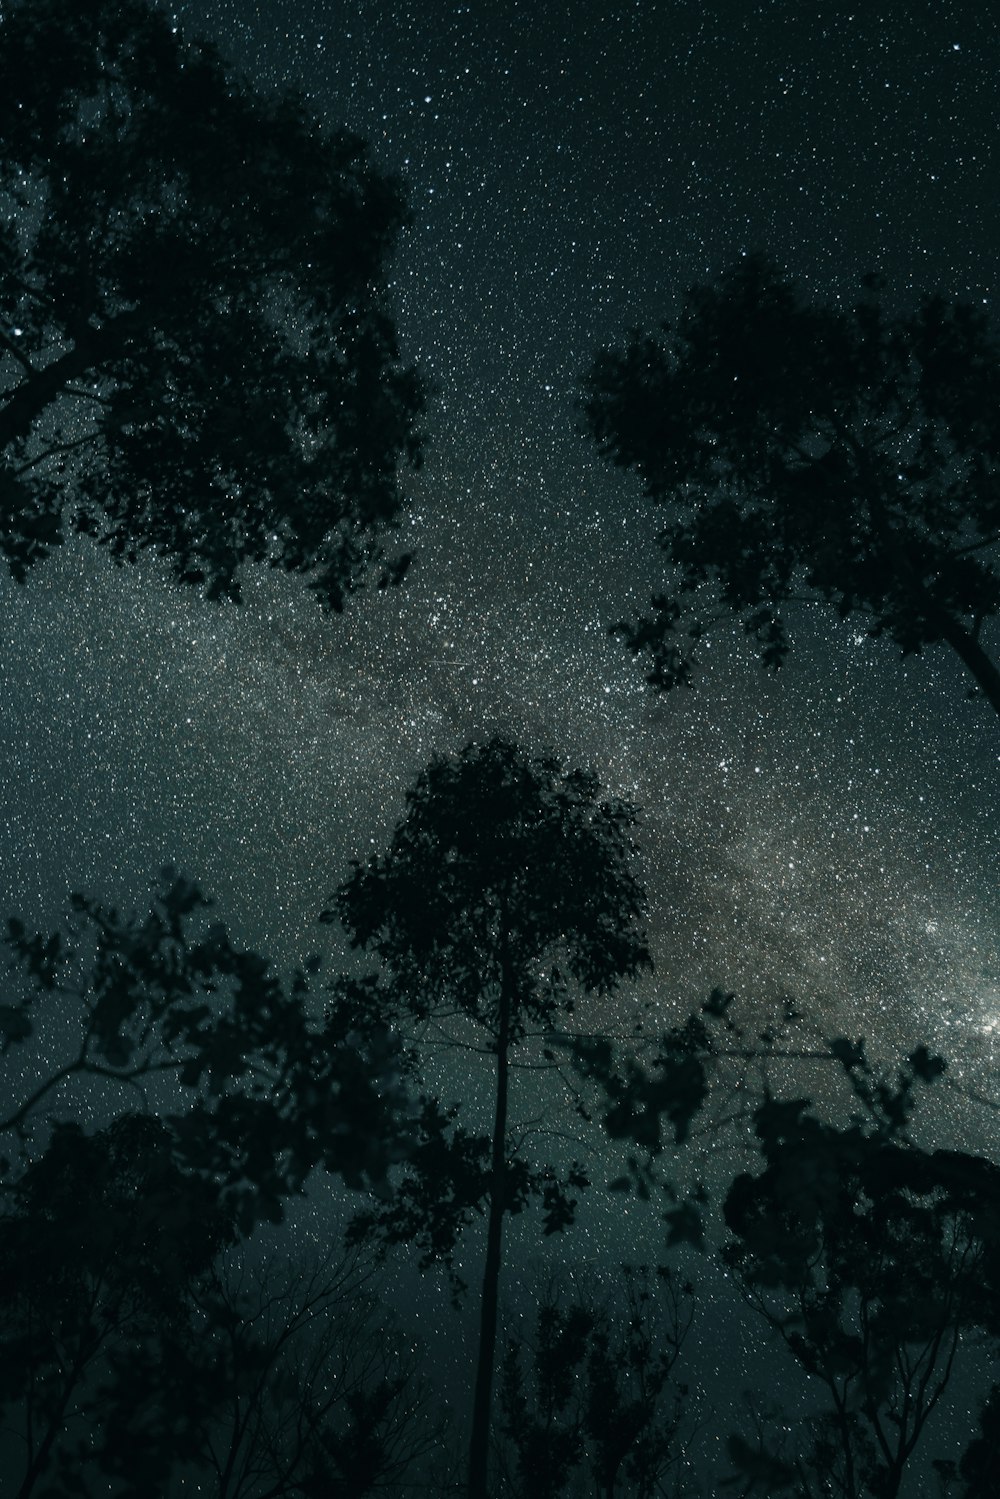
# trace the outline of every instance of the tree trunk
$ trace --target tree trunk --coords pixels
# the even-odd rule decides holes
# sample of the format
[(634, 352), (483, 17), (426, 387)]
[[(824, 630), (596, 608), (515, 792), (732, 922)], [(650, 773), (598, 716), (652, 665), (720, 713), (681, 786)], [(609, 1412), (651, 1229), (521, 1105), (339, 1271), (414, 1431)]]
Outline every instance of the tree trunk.
[(497, 1082), (495, 1116), (492, 1143), (491, 1176), (486, 1254), (482, 1288), (478, 1356), (469, 1453), (468, 1499), (488, 1499), (488, 1464), (491, 1410), (497, 1328), (503, 1216), (506, 1210), (506, 1129), (508, 1100), (510, 1028), (514, 996), (514, 982), (508, 954), (505, 949), (503, 956), (499, 1002), (499, 1020), (497, 1038)]
[(955, 619), (944, 617), (941, 626), (943, 639), (953, 648), (976, 681), (980, 689), (994, 711), (1000, 717), (1000, 670), (974, 635)]

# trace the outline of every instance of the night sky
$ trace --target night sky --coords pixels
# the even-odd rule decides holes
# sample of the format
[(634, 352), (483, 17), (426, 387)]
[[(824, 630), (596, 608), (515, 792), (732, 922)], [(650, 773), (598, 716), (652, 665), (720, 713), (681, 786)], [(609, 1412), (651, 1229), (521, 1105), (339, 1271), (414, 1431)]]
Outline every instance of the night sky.
[[(0, 750), (6, 907), (56, 919), (68, 890), (84, 888), (138, 906), (156, 870), (170, 860), (195, 876), (241, 939), (285, 962), (332, 940), (315, 920), (351, 860), (383, 846), (402, 809), (403, 792), (432, 754), (499, 732), (595, 769), (612, 792), (639, 802), (656, 974), (641, 989), (669, 1021), (688, 1013), (715, 983), (738, 992), (751, 1016), (792, 994), (824, 1033), (862, 1033), (886, 1056), (925, 1039), (960, 1061), (959, 1075), (988, 1087), (1000, 1018), (1000, 942), (996, 922), (999, 726), (943, 648), (901, 665), (895, 648), (820, 610), (793, 618), (794, 653), (778, 678), (765, 677), (736, 631), (704, 648), (705, 671), (694, 690), (657, 698), (606, 626), (642, 611), (657, 583), (656, 519), (635, 482), (599, 460), (574, 406), (580, 379), (596, 350), (674, 313), (684, 289), (751, 251), (764, 250), (816, 297), (852, 299), (866, 271), (880, 271), (900, 305), (927, 287), (993, 305), (1000, 215), (995, 134), (1000, 28), (982, 0), (864, 4), (746, 0), (641, 0), (637, 3), (402, 0), (191, 0), (174, 8), (184, 30), (211, 34), (240, 69), (262, 84), (300, 86), (319, 116), (368, 138), (378, 161), (406, 176), (414, 217), (396, 256), (392, 290), (405, 350), (433, 383), (424, 471), (409, 486), (404, 538), (418, 558), (401, 591), (357, 599), (342, 618), (325, 618), (300, 585), (272, 574), (247, 576), (243, 605), (213, 606), (169, 583), (155, 562), (117, 571), (86, 542), (69, 545), (21, 587), (0, 583)], [(561, 1252), (604, 1260), (659, 1252), (663, 1229), (596, 1205)], [(995, 1121), (949, 1095), (940, 1129), (988, 1151)], [(338, 1209), (321, 1194), (293, 1230), (322, 1236)], [(632, 990), (599, 1016), (609, 1026), (632, 1009)], [(431, 1322), (444, 1299), (429, 1285), (417, 1310)], [(736, 1317), (719, 1301), (708, 1327)], [(721, 1360), (705, 1334), (705, 1369)]]

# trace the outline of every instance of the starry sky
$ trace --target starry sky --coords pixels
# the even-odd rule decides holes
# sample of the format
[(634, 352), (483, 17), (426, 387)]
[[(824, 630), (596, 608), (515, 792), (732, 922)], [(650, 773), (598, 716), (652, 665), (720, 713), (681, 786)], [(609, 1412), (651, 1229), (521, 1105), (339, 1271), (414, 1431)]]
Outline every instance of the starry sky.
[[(777, 679), (764, 676), (736, 631), (712, 641), (696, 689), (656, 698), (606, 626), (641, 611), (658, 582), (654, 518), (635, 482), (599, 461), (575, 407), (580, 378), (597, 349), (675, 312), (684, 289), (751, 251), (765, 250), (812, 295), (850, 300), (866, 271), (880, 271), (901, 306), (925, 287), (993, 305), (1000, 226), (995, 129), (1000, 29), (980, 0), (809, 0), (174, 0), (182, 29), (212, 36), (239, 69), (263, 85), (300, 87), (319, 116), (368, 138), (378, 161), (406, 177), (414, 216), (393, 264), (392, 293), (405, 350), (432, 382), (425, 469), (408, 483), (404, 541), (418, 558), (402, 590), (358, 599), (341, 618), (325, 618), (293, 579), (248, 575), (242, 606), (213, 606), (171, 584), (153, 561), (117, 571), (85, 541), (68, 546), (21, 587), (0, 580), (0, 752), (6, 906), (56, 919), (70, 888), (140, 904), (154, 871), (170, 860), (197, 877), (237, 935), (285, 963), (331, 939), (315, 920), (350, 861), (386, 843), (409, 783), (431, 755), (498, 731), (596, 770), (610, 790), (639, 802), (655, 974), (642, 988), (665, 1018), (678, 1019), (720, 983), (756, 1014), (792, 994), (824, 1032), (864, 1033), (885, 1056), (927, 1039), (958, 1060), (961, 1077), (988, 1086), (1000, 1022), (1000, 942), (995, 921), (1000, 727), (944, 650), (901, 664), (893, 647), (816, 610), (792, 618), (794, 653)], [(948, 1096), (939, 1129), (988, 1150), (996, 1121)], [(608, 1213), (595, 1212), (587, 1250), (620, 1256), (620, 1237)]]

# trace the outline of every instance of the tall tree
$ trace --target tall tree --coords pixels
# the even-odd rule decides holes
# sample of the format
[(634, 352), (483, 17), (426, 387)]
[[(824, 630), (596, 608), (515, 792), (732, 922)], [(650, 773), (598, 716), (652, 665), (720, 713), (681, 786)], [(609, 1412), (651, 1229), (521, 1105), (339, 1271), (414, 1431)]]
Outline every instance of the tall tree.
[[(119, 562), (148, 549), (168, 559), (175, 577), (218, 596), (238, 597), (237, 566), (246, 558), (303, 574), (325, 608), (339, 609), (375, 561), (402, 508), (397, 466), (419, 460), (420, 381), (401, 361), (386, 298), (387, 264), (408, 214), (399, 182), (373, 166), (360, 139), (321, 128), (294, 96), (265, 96), (229, 75), (211, 46), (185, 44), (166, 11), (139, 0), (12, 0), (0, 17), (0, 546), (17, 579), (74, 529), (93, 533)], [(383, 585), (400, 577), (407, 559), (396, 558), (380, 574)]]
[(911, 313), (889, 313), (878, 303), (874, 284), (855, 308), (807, 304), (766, 260), (749, 256), (711, 285), (692, 289), (678, 322), (598, 355), (585, 381), (583, 408), (601, 454), (636, 472), (663, 519), (657, 543), (673, 573), (649, 617), (618, 626), (632, 651), (649, 657), (649, 682), (661, 690), (691, 680), (698, 642), (718, 619), (735, 614), (760, 647), (765, 665), (779, 667), (788, 648), (783, 611), (791, 600), (804, 599), (827, 603), (843, 618), (856, 618), (871, 635), (887, 634), (906, 656), (940, 642), (954, 650), (995, 712), (1000, 713), (1000, 666), (986, 626), (1000, 611), (1000, 348), (982, 309), (932, 296)]
[(474, 1142), (458, 1138), (466, 1190), (486, 1198), (487, 1230), (468, 1477), (469, 1499), (485, 1499), (504, 1217), (523, 1202), (523, 1173), (510, 1158), (508, 1132), (511, 1054), (533, 1026), (551, 1029), (574, 1005), (574, 992), (605, 993), (652, 964), (639, 922), (643, 893), (630, 868), (636, 811), (629, 803), (600, 799), (596, 778), (579, 770), (565, 771), (557, 759), (530, 756), (505, 739), (495, 739), (484, 745), (470, 745), (454, 759), (435, 758), (417, 780), (387, 854), (357, 866), (336, 893), (336, 911), (355, 945), (375, 950), (391, 970), (401, 1004), (417, 1017), (459, 1013), (484, 1031), (495, 1065), (494, 1107), (487, 1173), (482, 1177)]

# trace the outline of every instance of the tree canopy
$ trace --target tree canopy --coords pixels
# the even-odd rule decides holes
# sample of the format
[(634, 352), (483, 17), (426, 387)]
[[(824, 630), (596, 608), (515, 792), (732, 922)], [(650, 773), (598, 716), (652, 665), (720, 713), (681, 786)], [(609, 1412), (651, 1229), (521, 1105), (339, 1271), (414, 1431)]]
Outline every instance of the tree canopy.
[(266, 96), (229, 75), (211, 46), (185, 44), (167, 14), (140, 0), (14, 0), (0, 21), (0, 549), (17, 579), (74, 530), (91, 533), (121, 562), (148, 550), (167, 558), (175, 577), (215, 596), (239, 597), (239, 562), (252, 559), (304, 575), (324, 607), (337, 610), (380, 558), (382, 585), (399, 579), (408, 559), (384, 560), (381, 545), (400, 513), (399, 464), (419, 462), (420, 380), (401, 360), (386, 297), (387, 264), (408, 213), (400, 182), (373, 166), (359, 138), (322, 129), (293, 95)]
[(581, 770), (566, 770), (553, 756), (531, 756), (506, 739), (468, 745), (456, 758), (435, 757), (407, 795), (407, 812), (395, 831), (389, 852), (355, 868), (337, 891), (336, 912), (355, 944), (374, 950), (386, 961), (416, 1015), (446, 1004), (495, 1029), (505, 974), (517, 991), (509, 1022), (513, 1038), (530, 1022), (547, 1022), (564, 1006), (573, 1009), (573, 985), (591, 993), (612, 989), (651, 961), (639, 923), (645, 895), (630, 866), (636, 851), (631, 835), (638, 812), (628, 802), (601, 798), (596, 776)]
[(691, 680), (698, 643), (719, 616), (736, 615), (759, 645), (765, 665), (780, 667), (788, 648), (784, 611), (792, 600), (820, 601), (861, 622), (870, 635), (889, 635), (905, 656), (941, 641), (954, 649), (995, 711), (1000, 712), (1000, 675), (985, 627), (1000, 611), (1000, 349), (983, 309), (932, 295), (911, 312), (887, 312), (873, 282), (854, 308), (808, 303), (764, 258), (748, 256), (713, 283), (691, 289), (680, 317), (651, 335), (635, 331), (624, 346), (600, 352), (586, 377), (582, 407), (601, 454), (636, 472), (663, 519), (657, 543), (673, 572), (648, 617), (618, 626), (632, 650), (649, 657), (649, 682), (662, 690)]
[(930, 1082), (944, 1070), (944, 1061), (919, 1051), (900, 1069), (895, 1085), (873, 1077), (859, 1047), (851, 1057), (843, 1042), (834, 1045), (860, 1105), (844, 1129), (816, 1117), (810, 1099), (777, 1099), (768, 1092), (755, 1113), (755, 1130), (766, 1164), (762, 1172), (737, 1175), (725, 1199), (725, 1219), (733, 1235), (723, 1250), (747, 1297), (825, 1398), (825, 1406), (782, 1435), (773, 1451), (751, 1449), (737, 1434), (729, 1453), (749, 1488), (759, 1480), (769, 1493), (790, 1492), (803, 1499), (833, 1493), (848, 1499), (894, 1499), (903, 1487), (911, 1460), (950, 1381), (962, 1342), (977, 1334), (996, 1339), (998, 1314), (996, 1193), (1000, 1174), (993, 1162), (955, 1150), (925, 1150), (908, 1137), (915, 1081)]
[[(160, 1118), (171, 1126), (175, 1158), (188, 1174), (208, 1182), (245, 1233), (261, 1218), (279, 1221), (287, 1195), (301, 1193), (315, 1167), (337, 1172), (356, 1187), (378, 1182), (410, 1146), (412, 1131), (399, 1042), (377, 1013), (372, 987), (338, 978), (325, 985), (326, 1019), (314, 1018), (317, 960), (310, 960), (285, 984), (265, 957), (232, 944), (223, 926), (199, 921), (209, 903), (191, 882), (167, 868), (145, 915), (129, 914), (82, 896), (75, 897), (68, 932), (32, 933), (19, 919), (9, 919), (5, 943), (12, 960), (0, 1013), (0, 1055), (7, 1106), (0, 1118), (0, 1183), (36, 1153), (51, 1121), (65, 1111), (67, 1091), (83, 1080), (90, 1088), (90, 1107), (107, 1114), (120, 1113), (122, 1096), (175, 1080)], [(35, 1040), (56, 1025), (66, 1045), (62, 1062), (36, 1054)]]
[[(537, 1173), (511, 1156), (508, 1131), (511, 1049), (526, 1039), (530, 1024), (551, 1031), (560, 1013), (572, 1012), (576, 992), (608, 992), (652, 963), (641, 924), (644, 894), (632, 870), (636, 809), (626, 802), (602, 798), (594, 775), (564, 768), (553, 756), (532, 756), (499, 737), (484, 745), (470, 744), (454, 759), (434, 758), (407, 796), (407, 811), (386, 854), (357, 865), (336, 893), (336, 912), (356, 945), (373, 949), (386, 961), (398, 1003), (420, 1018), (456, 1013), (483, 1028), (496, 1066), (494, 1120), (489, 1139), (445, 1130), (454, 1115), (432, 1106), (424, 1115), (425, 1158), (403, 1184), (401, 1201), (379, 1216), (391, 1235), (450, 1241), (477, 1208), (488, 1216), (468, 1477), (469, 1499), (485, 1499), (503, 1223), (533, 1192), (542, 1195), (549, 1232), (572, 1221), (573, 1204), (550, 1168)], [(587, 1186), (586, 1176), (574, 1165), (568, 1185)]]

